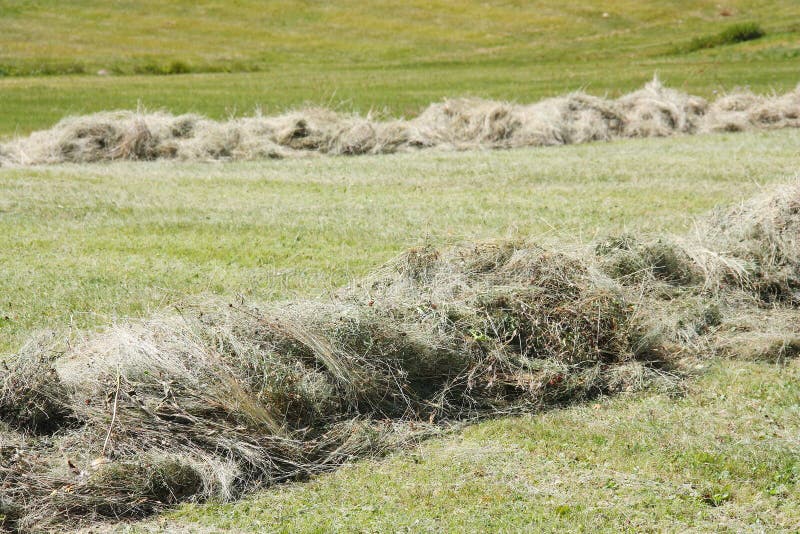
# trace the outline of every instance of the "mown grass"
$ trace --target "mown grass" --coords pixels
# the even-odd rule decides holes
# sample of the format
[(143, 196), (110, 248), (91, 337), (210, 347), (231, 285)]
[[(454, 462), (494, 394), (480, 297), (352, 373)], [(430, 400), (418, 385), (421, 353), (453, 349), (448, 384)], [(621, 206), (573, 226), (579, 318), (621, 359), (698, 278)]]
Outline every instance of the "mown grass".
[[(122, 317), (144, 315), (181, 297), (205, 291), (264, 300), (319, 293), (363, 273), (411, 244), (514, 235), (566, 242), (584, 242), (611, 231), (687, 231), (693, 218), (720, 203), (735, 202), (772, 183), (796, 179), (800, 131), (693, 136), (506, 151), (321, 158), (229, 164), (132, 163), (0, 170), (0, 317), (0, 352), (13, 351), (34, 329), (96, 328)], [(357, 464), (307, 484), (274, 487), (240, 504), (185, 507), (144, 529), (328, 531), (569, 530), (573, 531), (790, 530), (798, 524), (798, 365), (794, 361), (785, 368), (763, 363), (717, 362), (694, 383), (686, 399), (652, 395), (608, 400), (534, 416), (488, 422), (385, 460)]]
[[(423, 2), (320, 3), (256, 2), (119, 2), (99, 4), (73, 0), (69, 2), (6, 2), (0, 9), (0, 71), (8, 75), (0, 80), (0, 135), (21, 134), (50, 125), (65, 115), (117, 108), (166, 108), (175, 112), (200, 112), (217, 118), (250, 112), (259, 107), (269, 114), (309, 102), (365, 112), (374, 109), (397, 115), (413, 115), (430, 102), (446, 97), (468, 95), (528, 101), (585, 87), (589, 92), (617, 94), (640, 86), (658, 72), (667, 83), (704, 96), (746, 84), (759, 91), (786, 90), (798, 84), (796, 64), (800, 5), (789, 0), (737, 0), (723, 8), (707, 0), (677, 0), (659, 3), (618, 0), (590, 6), (580, 1), (535, 3)], [(717, 34), (732, 25), (752, 21), (767, 31), (767, 38), (676, 55), (673, 50), (699, 37)], [(101, 69), (113, 75), (96, 76)]]
[[(66, 2), (13, 0), (4, 3), (0, 16), (0, 46), (5, 73), (12, 75), (92, 72), (101, 69), (127, 74), (150, 71), (153, 67), (179, 61), (194, 65), (196, 70), (262, 70), (284, 62), (298, 61), (320, 64), (336, 60), (356, 64), (380, 64), (474, 59), (473, 55), (525, 57), (533, 53), (537, 58), (563, 48), (591, 53), (596, 47), (586, 42), (601, 39), (610, 32), (626, 33), (619, 43), (627, 49), (637, 49), (653, 37), (629, 31), (647, 24), (652, 32), (666, 33), (668, 22), (680, 18), (687, 31), (707, 27), (716, 19), (722, 20), (712, 2), (679, 1), (657, 6), (622, 0), (591, 8), (579, 1), (563, 2), (556, 6), (536, 6), (523, 3), (481, 3), (459, 0), (443, 2), (339, 2), (334, 5), (314, 2), (297, 3), (282, 1), (266, 3), (249, 0), (233, 3), (176, 1), (168, 4), (151, 0), (100, 4), (79, 0)], [(780, 11), (793, 11), (787, 2), (739, 2), (734, 2), (746, 14), (769, 6)], [(564, 33), (583, 36), (585, 42), (570, 42)]]
[[(796, 179), (800, 131), (693, 136), (507, 151), (326, 158), (229, 164), (132, 163), (0, 170), (0, 292), (3, 296), (2, 351), (12, 350), (35, 328), (98, 327), (120, 316), (143, 315), (184, 295), (206, 291), (264, 299), (319, 293), (361, 274), (408, 246), (426, 239), (436, 243), (517, 234), (575, 243), (624, 228), (642, 232), (687, 231), (693, 218), (717, 204), (735, 202), (772, 183)], [(784, 366), (752, 362), (710, 361), (690, 383), (687, 397), (644, 393), (529, 416), (488, 421), (380, 460), (357, 463), (307, 483), (274, 487), (239, 503), (186, 506), (158, 520), (122, 530), (257, 531), (625, 531), (792, 531), (800, 522), (799, 365), (793, 361)]]
[(478, 2), (466, 0), (361, 3), (350, 0), (335, 3), (274, 1), (268, 3), (246, 0), (233, 3), (180, 0), (166, 4), (152, 0), (98, 4), (84, 0), (72, 0), (67, 2), (10, 0), (0, 10), (0, 61), (7, 74), (45, 74), (83, 72), (94, 73), (98, 68), (121, 74), (184, 71), (168, 67), (176, 61), (197, 72), (228, 72), (265, 70), (299, 61), (307, 64), (382, 65), (448, 63), (501, 58), (527, 62), (566, 59), (570, 62), (607, 58), (612, 51), (619, 58), (652, 57), (685, 37), (719, 32), (720, 27), (742, 21), (760, 22), (772, 29), (788, 28), (800, 15), (796, 3), (785, 0), (732, 0), (724, 6), (709, 0), (677, 0), (655, 3), (615, 0), (591, 6), (577, 0), (532, 4), (524, 2)]
[(800, 515), (800, 446), (796, 438), (800, 429), (800, 365), (795, 361), (786, 366), (737, 362), (714, 362), (690, 385), (688, 395), (678, 398), (654, 394), (620, 397), (530, 416), (500, 419), (483, 423), (382, 460), (361, 462), (303, 484), (280, 487), (233, 505), (184, 506), (161, 521), (162, 528), (202, 526), (206, 531), (349, 532), (520, 532), (796, 532)]
[[(693, 217), (720, 203), (734, 202), (767, 185), (797, 176), (799, 132), (785, 131), (634, 141), (500, 152), (316, 159), (215, 165), (164, 163), (0, 169), (0, 355), (12, 352), (36, 329), (97, 328), (120, 317), (143, 316), (186, 295), (207, 292), (269, 300), (321, 293), (365, 272), (411, 244), (516, 235), (578, 242), (625, 228), (640, 231), (686, 231)], [(371, 109), (409, 115), (444, 96), (472, 95), (526, 101), (579, 88), (614, 95), (640, 86), (656, 72), (669, 84), (704, 96), (745, 84), (759, 91), (792, 89), (798, 82), (800, 4), (787, 0), (739, 0), (720, 7), (716, 1), (639, 2), (618, 0), (588, 7), (584, 1), (487, 4), (472, 2), (338, 3), (182, 2), (48, 2), (4, 2), (0, 9), (0, 135), (21, 134), (47, 126), (67, 114), (143, 106), (222, 117), (261, 108), (269, 113), (310, 102), (364, 112)], [(717, 361), (701, 373), (684, 399), (651, 394), (613, 399), (532, 416), (487, 422), (380, 461), (363, 462), (305, 484), (277, 487), (239, 504), (184, 507), (165, 519), (165, 529), (323, 531), (447, 530), (634, 531), (796, 531), (799, 524), (798, 366)], [(757, 22), (767, 33), (761, 39), (675, 55), (674, 48), (743, 21)]]
[(32, 331), (43, 328), (88, 327), (110, 323), (117, 316), (141, 315), (186, 295), (209, 292), (269, 299), (318, 293), (360, 275), (404, 249), (427, 239), (433, 243), (513, 234), (577, 242), (628, 227), (646, 231), (685, 230), (692, 218), (717, 204), (738, 200), (770, 182), (786, 180), (797, 172), (798, 131), (643, 140), (497, 152), (439, 153), (350, 158), (336, 157), (229, 164), (136, 163), (13, 169), (0, 169), (0, 352), (12, 351)]

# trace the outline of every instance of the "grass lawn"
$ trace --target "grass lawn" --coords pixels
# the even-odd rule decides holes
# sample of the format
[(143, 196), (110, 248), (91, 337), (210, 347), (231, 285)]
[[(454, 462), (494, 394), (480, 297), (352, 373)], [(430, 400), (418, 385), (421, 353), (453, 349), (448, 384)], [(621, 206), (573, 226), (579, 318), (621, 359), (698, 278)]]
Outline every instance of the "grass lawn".
[[(3, 297), (2, 351), (12, 351), (30, 332), (42, 328), (95, 327), (125, 316), (140, 316), (183, 296), (206, 291), (265, 300), (320, 293), (370, 269), (411, 244), (513, 235), (579, 243), (621, 229), (686, 232), (693, 217), (720, 203), (734, 202), (772, 183), (796, 179), (800, 131), (782, 131), (639, 140), (495, 152), (439, 153), (369, 157), (323, 157), (301, 160), (227, 164), (141, 163), (0, 170), (0, 293)], [(788, 530), (800, 525), (800, 459), (797, 365), (711, 361), (683, 399), (651, 394), (611, 399), (534, 416), (485, 422), (388, 458), (360, 463), (305, 484), (275, 487), (241, 503), (184, 507), (142, 529), (327, 531), (332, 530), (575, 530)]]

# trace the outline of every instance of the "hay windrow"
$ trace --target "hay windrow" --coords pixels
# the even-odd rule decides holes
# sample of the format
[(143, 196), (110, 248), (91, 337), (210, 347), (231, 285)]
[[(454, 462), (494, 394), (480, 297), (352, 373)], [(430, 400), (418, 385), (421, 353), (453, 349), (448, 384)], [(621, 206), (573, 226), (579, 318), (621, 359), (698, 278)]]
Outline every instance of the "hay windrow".
[(643, 88), (618, 99), (618, 104), (625, 118), (623, 132), (626, 137), (663, 137), (678, 133), (691, 134), (704, 129), (703, 119), (708, 106), (707, 102), (702, 98), (686, 94), (676, 90), (667, 88), (654, 80)]
[(167, 159), (193, 161), (238, 160), (297, 157), (313, 154), (348, 155), (383, 154), (433, 148), (444, 150), (493, 149), (559, 145), (635, 137), (657, 137), (708, 132), (800, 127), (800, 87), (783, 95), (756, 95), (744, 90), (724, 95), (713, 102), (665, 87), (656, 78), (641, 89), (613, 100), (577, 92), (528, 105), (468, 98), (454, 99), (432, 104), (413, 119), (380, 120), (369, 114), (365, 117), (312, 106), (276, 116), (255, 116), (216, 121), (196, 115), (174, 116), (164, 112), (116, 111), (63, 119), (53, 127), (0, 145), (0, 165), (37, 165), (67, 162), (80, 163), (121, 160), (146, 160)]
[(745, 91), (722, 96), (709, 106), (707, 124), (707, 130), (712, 131), (743, 131), (755, 129), (766, 129), (795, 128), (800, 126), (800, 85), (798, 88), (783, 95), (764, 96)]
[(731, 208), (717, 210), (696, 225), (693, 231), (684, 236), (643, 241), (629, 235), (615, 236), (600, 241), (595, 247), (601, 270), (625, 285), (658, 281), (675, 286), (691, 287), (714, 294), (726, 291), (743, 291), (763, 305), (779, 304), (797, 307), (800, 303), (800, 185), (792, 184), (779, 187)]
[(706, 254), (704, 268), (713, 285), (736, 284), (752, 291), (764, 302), (781, 302), (796, 306), (800, 305), (800, 185), (794, 184), (785, 186), (758, 196), (738, 206), (725, 210), (719, 210), (698, 228), (695, 240), (698, 247), (704, 250), (716, 250), (718, 254)]
[[(632, 318), (634, 308), (621, 287), (591, 266), (585, 258), (523, 243), (499, 242), (437, 250), (425, 247), (413, 250), (327, 301), (299, 301), (258, 308), (205, 302), (143, 321), (117, 325), (73, 344), (65, 354), (38, 371), (41, 410), (66, 407), (77, 428), (62, 427), (49, 434), (32, 464), (13, 463), (4, 474), (12, 502), (21, 502), (25, 511), (15, 524), (20, 528), (46, 528), (54, 521), (142, 515), (186, 499), (230, 498), (258, 485), (300, 479), (366, 454), (374, 454), (454, 423), (493, 414), (532, 410), (638, 386), (665, 377), (669, 354), (639, 342), (642, 333)], [(17, 398), (28, 390), (7, 377), (29, 360), (39, 362), (35, 353), (19, 355), (4, 377), (3, 398)], [(4, 409), (3, 420), (13, 424), (20, 416)]]
[[(502, 241), (438, 248), (421, 245), (327, 298), (256, 306), (207, 300), (188, 303), (140, 321), (123, 322), (59, 348), (51, 341), (29, 344), (0, 370), (0, 515), (6, 530), (44, 530), (106, 518), (141, 517), (182, 501), (230, 500), (253, 488), (284, 481), (299, 480), (357, 458), (380, 453), (465, 422), (506, 413), (530, 412), (604, 395), (650, 387), (673, 389), (687, 368), (683, 363), (714, 354), (781, 361), (799, 354), (797, 289), (800, 186), (794, 184), (711, 216), (696, 233), (651, 239), (626, 236), (606, 239), (586, 249), (561, 250), (518, 241)], [(191, 135), (187, 126), (177, 125), (182, 135)]]

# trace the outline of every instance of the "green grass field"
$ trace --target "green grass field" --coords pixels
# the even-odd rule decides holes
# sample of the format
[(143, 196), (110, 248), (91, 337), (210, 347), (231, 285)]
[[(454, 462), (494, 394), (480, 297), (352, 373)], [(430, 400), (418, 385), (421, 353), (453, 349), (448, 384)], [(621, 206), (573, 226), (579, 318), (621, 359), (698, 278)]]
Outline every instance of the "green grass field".
[(738, 201), (770, 183), (787, 181), (797, 173), (799, 131), (713, 135), (505, 151), (320, 158), (227, 164), (140, 163), (12, 169), (0, 169), (0, 250), (4, 251), (0, 274), (1, 351), (13, 350), (32, 330), (51, 327), (87, 327), (106, 324), (118, 317), (140, 315), (181, 297), (206, 292), (270, 299), (322, 293), (364, 273), (404, 250), (427, 240), (434, 243), (515, 235), (583, 243), (623, 228), (654, 232), (687, 231), (693, 217), (721, 204)]
[[(0, 75), (1, 96), (0, 135), (21, 134), (50, 125), (65, 115), (115, 108), (165, 108), (175, 112), (199, 112), (218, 118), (260, 109), (270, 114), (310, 102), (366, 113), (370, 109), (411, 116), (432, 101), (447, 97), (471, 95), (526, 102), (582, 88), (594, 93), (615, 95), (641, 86), (657, 72), (670, 85), (706, 96), (742, 85), (761, 91), (787, 90), (797, 85), (797, 62), (800, 57), (800, 5), (788, 0), (730, 2), (677, 0), (656, 3), (616, 0), (592, 7), (581, 1), (532, 3), (420, 2), (339, 2), (334, 5), (324, 3), (254, 2), (124, 2), (104, 3), (11, 0), (0, 5)], [(675, 53), (696, 38), (714, 35), (740, 22), (757, 22), (768, 34), (759, 40), (687, 53)], [(190, 73), (155, 77), (147, 73), (171, 71)], [(107, 70), (112, 76), (96, 76), (99, 70)]]
[[(4, 251), (0, 279), (3, 298), (2, 351), (11, 351), (36, 329), (95, 328), (124, 317), (144, 315), (184, 296), (204, 292), (261, 299), (319, 294), (369, 270), (412, 244), (517, 235), (564, 242), (584, 242), (613, 231), (682, 232), (690, 228), (692, 218), (721, 203), (735, 202), (773, 183), (795, 180), (800, 132), (713, 135), (494, 152), (443, 153), (228, 164), (121, 164), (0, 170), (0, 248)], [(185, 507), (146, 528), (225, 529), (303, 531), (462, 530), (705, 530), (788, 529), (800, 523), (800, 460), (797, 365), (711, 361), (683, 399), (651, 394), (612, 399), (535, 416), (487, 422), (383, 460), (367, 461), (304, 484), (276, 487), (240, 504)]]
[[(125, 163), (0, 169), (0, 354), (9, 355), (37, 330), (88, 331), (128, 317), (139, 317), (199, 292), (266, 301), (322, 294), (374, 268), (410, 245), (515, 236), (578, 244), (623, 229), (652, 233), (689, 231), (694, 218), (718, 205), (737, 202), (770, 185), (796, 180), (800, 169), (800, 131), (762, 133), (722, 134), (503, 151), (339, 157), (223, 164)], [(674, 1), (654, 3), (615, 0), (596, 7), (551, 1), (486, 5), (472, 2), (342, 3), (175, 2), (166, 7), (157, 2), (3, 2), (0, 13), (0, 137), (44, 128), (67, 114), (141, 105), (217, 116), (280, 110), (310, 102), (364, 112), (371, 109), (409, 115), (442, 96), (472, 95), (528, 101), (578, 88), (614, 95), (641, 85), (657, 71), (668, 84), (707, 96), (740, 85), (763, 91), (791, 89), (800, 81), (800, 4), (792, 1)], [(708, 360), (679, 398), (648, 391), (528, 416), (484, 422), (385, 458), (363, 461), (305, 483), (271, 488), (240, 503), (186, 506), (134, 529), (217, 531), (647, 531), (797, 532), (800, 527), (800, 368), (795, 360), (785, 364)], [(768, 33), (761, 39), (686, 53), (675, 52), (682, 45), (741, 21), (757, 21)]]

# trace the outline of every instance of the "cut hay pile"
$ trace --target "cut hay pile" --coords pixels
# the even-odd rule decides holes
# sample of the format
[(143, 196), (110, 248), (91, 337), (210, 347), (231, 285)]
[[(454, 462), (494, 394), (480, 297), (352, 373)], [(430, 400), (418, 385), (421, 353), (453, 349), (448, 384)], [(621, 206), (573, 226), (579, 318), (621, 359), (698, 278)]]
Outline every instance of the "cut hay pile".
[(716, 254), (707, 254), (698, 256), (708, 277), (715, 287), (727, 284), (739, 284), (745, 289), (755, 293), (764, 303), (779, 302), (796, 306), (800, 305), (800, 185), (782, 187), (764, 194), (733, 208), (715, 213), (706, 223), (699, 226), (696, 241), (703, 250), (716, 250)]
[[(504, 413), (527, 412), (652, 385), (671, 386), (683, 372), (682, 361), (709, 353), (741, 354), (778, 360), (798, 354), (798, 303), (792, 296), (797, 287), (800, 185), (711, 217), (702, 241), (692, 237), (638, 241), (626, 236), (604, 241), (590, 251), (560, 251), (520, 242), (504, 241), (447, 248), (417, 247), (326, 300), (296, 301), (259, 307), (201, 301), (140, 321), (120, 324), (62, 346), (50, 339), (34, 340), (0, 368), (0, 513), (4, 528), (13, 531), (43, 530), (100, 519), (143, 516), (182, 501), (227, 500), (258, 486), (303, 478), (364, 455), (377, 454), (461, 422)], [(764, 293), (764, 284), (782, 291)], [(766, 329), (763, 317), (775, 318)]]
[(271, 117), (257, 116), (216, 121), (195, 115), (118, 111), (64, 119), (52, 128), (0, 145), (0, 165), (30, 165), (69, 162), (81, 163), (102, 161), (171, 159), (197, 161), (218, 160), (246, 160), (303, 156), (310, 154), (353, 155), (390, 153), (428, 148), (455, 150), (561, 145), (627, 137), (648, 137), (705, 132), (800, 127), (800, 87), (784, 95), (762, 96), (743, 91), (726, 95), (709, 104), (704, 99), (667, 88), (655, 79), (643, 88), (614, 100), (596, 97), (578, 92), (528, 105), (473, 99), (457, 99), (431, 105), (417, 117), (409, 120), (381, 120), (317, 108), (309, 108)]
[(623, 132), (626, 137), (662, 137), (679, 133), (690, 134), (705, 130), (704, 118), (708, 105), (706, 101), (699, 97), (686, 94), (676, 90), (663, 87), (658, 81), (654, 80), (642, 89), (621, 97), (617, 102), (624, 117), (624, 125)]
[(689, 235), (643, 241), (626, 234), (604, 240), (595, 245), (599, 269), (619, 283), (641, 293), (640, 307), (651, 310), (642, 328), (659, 335), (664, 343), (681, 353), (734, 355), (777, 361), (800, 355), (800, 183), (779, 187), (731, 208), (716, 211), (698, 224)]
[(710, 105), (708, 115), (706, 129), (710, 131), (743, 131), (755, 129), (766, 129), (795, 128), (800, 127), (800, 88), (783, 95), (763, 96), (747, 91), (722, 96)]
[(519, 243), (505, 242), (441, 250), (416, 248), (328, 301), (299, 301), (259, 309), (208, 303), (117, 327), (75, 343), (55, 359), (50, 344), (29, 346), (1, 373), (0, 413), (5, 424), (27, 438), (29, 444), (16, 444), (2, 470), (4, 503), (18, 511), (10, 523), (14, 529), (44, 528), (56, 521), (142, 515), (182, 500), (228, 499), (255, 485), (297, 479), (366, 454), (372, 454), (454, 422), (575, 401), (663, 379), (668, 357), (633, 321), (635, 309), (620, 287), (578, 257)]
[(795, 306), (800, 305), (800, 185), (787, 185), (751, 199), (738, 206), (714, 212), (705, 220), (698, 223), (691, 234), (678, 238), (641, 241), (627, 235), (615, 237), (599, 243), (596, 248), (603, 271), (625, 284), (656, 280), (682, 286), (698, 286), (704, 291), (715, 293), (735, 289), (745, 291), (762, 304), (779, 303)]

